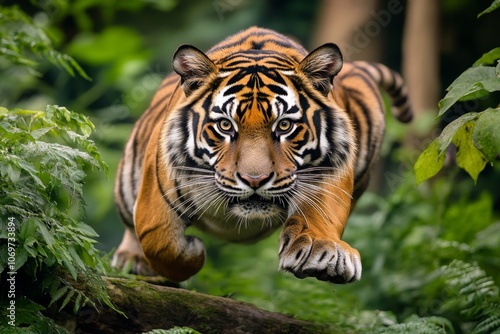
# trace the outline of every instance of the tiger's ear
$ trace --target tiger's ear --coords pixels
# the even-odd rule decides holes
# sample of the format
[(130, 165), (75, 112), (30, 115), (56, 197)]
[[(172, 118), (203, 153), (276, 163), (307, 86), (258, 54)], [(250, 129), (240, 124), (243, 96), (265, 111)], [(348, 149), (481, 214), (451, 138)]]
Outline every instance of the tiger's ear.
[(316, 89), (326, 96), (332, 89), (334, 76), (341, 70), (343, 63), (342, 55), (336, 44), (328, 43), (319, 47), (307, 55), (301, 62), (297, 68), (306, 75), (312, 83)]
[(190, 45), (181, 45), (174, 54), (172, 64), (174, 71), (181, 76), (181, 85), (187, 97), (195, 90), (202, 85), (210, 73), (216, 73), (217, 69), (214, 63), (200, 50)]

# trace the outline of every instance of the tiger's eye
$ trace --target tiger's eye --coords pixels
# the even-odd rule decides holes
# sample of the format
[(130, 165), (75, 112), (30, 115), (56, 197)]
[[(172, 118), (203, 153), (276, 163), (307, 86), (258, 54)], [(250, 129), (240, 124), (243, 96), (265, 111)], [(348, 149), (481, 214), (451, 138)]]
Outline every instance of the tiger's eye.
[(286, 119), (284, 119), (279, 122), (278, 127), (281, 132), (285, 132), (289, 130), (291, 130), (290, 129), (292, 125), (291, 121)]
[(219, 121), (218, 125), (221, 131), (225, 132), (229, 132), (231, 131), (233, 127), (231, 122), (230, 121), (226, 119), (223, 119)]

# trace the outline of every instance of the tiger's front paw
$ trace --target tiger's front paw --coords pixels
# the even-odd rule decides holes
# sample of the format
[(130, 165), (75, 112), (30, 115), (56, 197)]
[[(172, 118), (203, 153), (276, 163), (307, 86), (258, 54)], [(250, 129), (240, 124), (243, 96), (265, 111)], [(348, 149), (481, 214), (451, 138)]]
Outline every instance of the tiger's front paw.
[(299, 232), (295, 226), (288, 228), (286, 225), (280, 236), (279, 261), (279, 269), (293, 273), (297, 278), (315, 277), (319, 280), (335, 283), (348, 283), (360, 280), (362, 268), (359, 252), (341, 240), (331, 240), (319, 238), (312, 238), (306, 229)]

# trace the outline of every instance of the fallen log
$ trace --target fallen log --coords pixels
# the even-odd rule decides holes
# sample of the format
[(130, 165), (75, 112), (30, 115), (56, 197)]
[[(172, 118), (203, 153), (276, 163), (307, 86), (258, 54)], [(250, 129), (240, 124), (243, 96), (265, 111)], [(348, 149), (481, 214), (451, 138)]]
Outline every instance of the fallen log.
[(96, 309), (90, 308), (84, 308), (77, 314), (74, 332), (79, 334), (142, 333), (157, 329), (166, 329), (187, 326), (204, 334), (215, 333), (219, 334), (270, 333), (332, 333), (332, 327), (296, 319), (286, 315), (262, 310), (250, 304), (223, 297), (213, 296), (177, 288), (156, 285), (137, 280), (120, 278), (105, 278), (105, 280), (110, 298), (123, 315), (104, 305), (100, 306)]

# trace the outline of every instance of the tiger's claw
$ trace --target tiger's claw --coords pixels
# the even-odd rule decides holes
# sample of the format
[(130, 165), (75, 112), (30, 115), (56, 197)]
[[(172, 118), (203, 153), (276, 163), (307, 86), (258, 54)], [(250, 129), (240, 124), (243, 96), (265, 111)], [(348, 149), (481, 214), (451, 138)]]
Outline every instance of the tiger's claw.
[(361, 278), (362, 267), (359, 252), (341, 240), (314, 239), (307, 234), (307, 230), (300, 234), (296, 235), (291, 234), (284, 230), (281, 237), (279, 256), (279, 269), (293, 273), (297, 278), (315, 277), (319, 280), (342, 284), (356, 281)]

